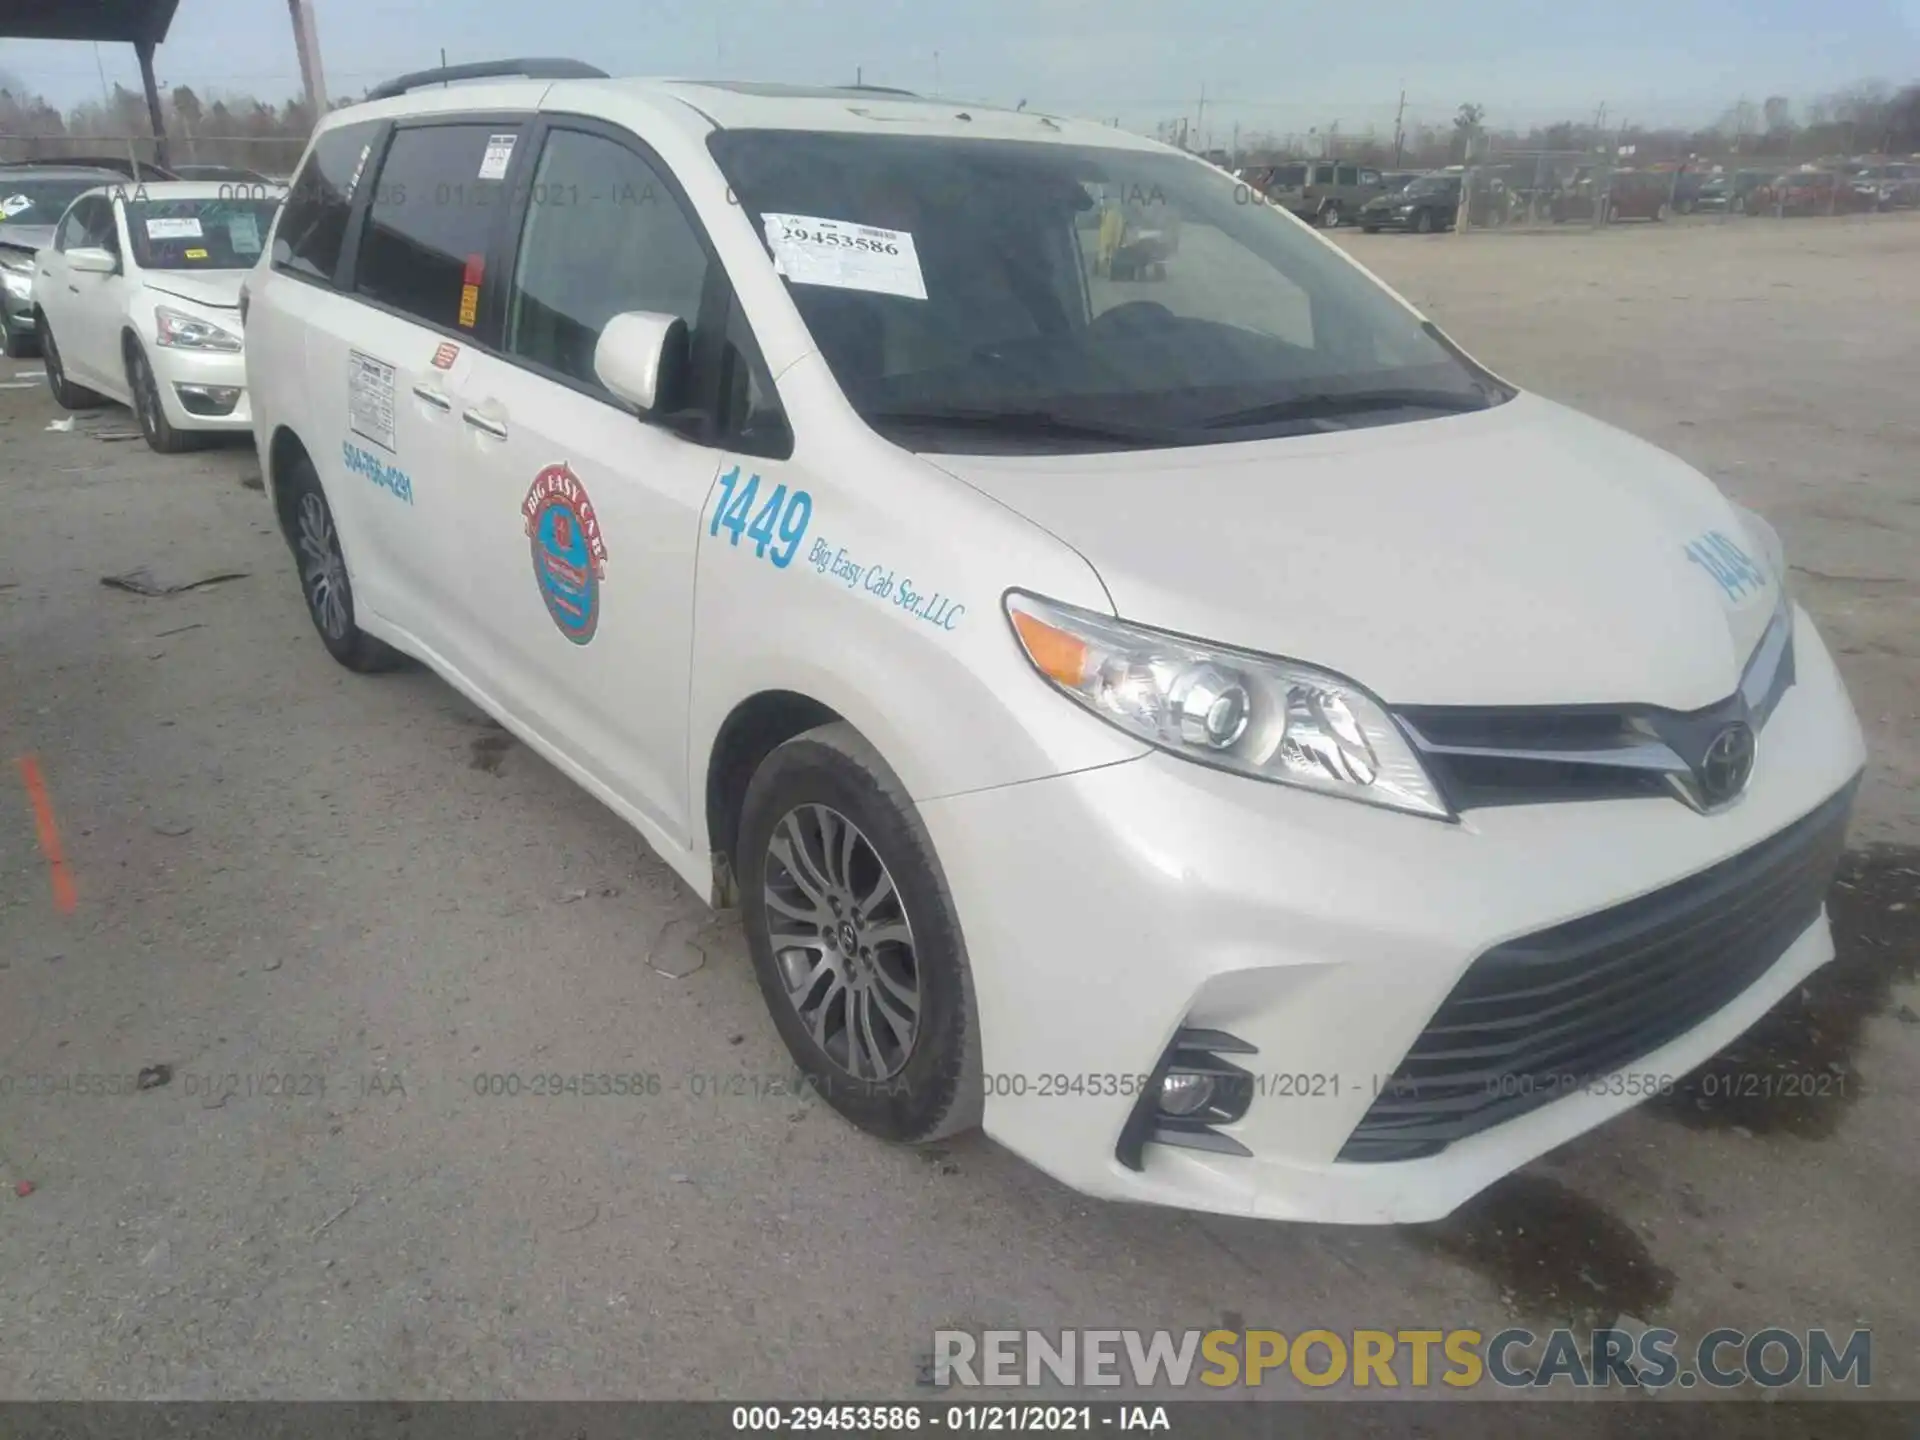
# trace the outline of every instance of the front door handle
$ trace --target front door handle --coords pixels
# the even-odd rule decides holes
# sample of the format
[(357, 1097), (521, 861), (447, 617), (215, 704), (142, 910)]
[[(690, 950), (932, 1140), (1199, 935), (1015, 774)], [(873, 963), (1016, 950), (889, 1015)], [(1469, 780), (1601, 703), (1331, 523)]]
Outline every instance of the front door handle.
[(446, 395), (430, 386), (423, 384), (414, 384), (411, 391), (417, 398), (443, 412), (451, 412), (452, 402)]
[(508, 438), (508, 427), (504, 422), (493, 419), (472, 408), (463, 412), (463, 420), (469, 426), (497, 439), (504, 440)]

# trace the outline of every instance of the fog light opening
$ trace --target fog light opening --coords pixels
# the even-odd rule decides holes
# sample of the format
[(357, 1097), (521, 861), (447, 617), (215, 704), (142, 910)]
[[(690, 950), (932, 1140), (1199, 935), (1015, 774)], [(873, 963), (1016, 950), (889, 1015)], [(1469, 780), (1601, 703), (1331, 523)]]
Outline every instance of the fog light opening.
[(192, 414), (207, 416), (225, 415), (233, 411), (243, 391), (243, 387), (214, 386), (191, 384), (176, 384), (175, 388), (183, 406)]
[(1216, 1086), (1211, 1076), (1189, 1072), (1176, 1072), (1168, 1073), (1161, 1083), (1157, 1107), (1162, 1114), (1177, 1117), (1191, 1116), (1204, 1109), (1212, 1100)]
[(1116, 1159), (1130, 1170), (1143, 1170), (1145, 1146), (1150, 1143), (1244, 1157), (1251, 1153), (1241, 1143), (1214, 1127), (1233, 1124), (1245, 1116), (1252, 1098), (1251, 1075), (1223, 1056), (1255, 1054), (1255, 1047), (1219, 1030), (1187, 1027), (1180, 1029), (1161, 1056), (1122, 1131), (1116, 1150)]

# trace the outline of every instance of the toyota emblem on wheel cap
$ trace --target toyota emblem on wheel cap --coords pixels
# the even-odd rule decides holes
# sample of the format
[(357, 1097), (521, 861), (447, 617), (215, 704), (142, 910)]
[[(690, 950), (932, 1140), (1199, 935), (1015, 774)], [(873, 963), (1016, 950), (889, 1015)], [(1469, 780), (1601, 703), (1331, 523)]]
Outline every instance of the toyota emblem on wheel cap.
[(1756, 752), (1755, 736), (1751, 727), (1743, 722), (1735, 722), (1722, 729), (1709, 744), (1696, 771), (1702, 800), (1709, 806), (1723, 805), (1739, 795), (1746, 785), (1752, 773)]

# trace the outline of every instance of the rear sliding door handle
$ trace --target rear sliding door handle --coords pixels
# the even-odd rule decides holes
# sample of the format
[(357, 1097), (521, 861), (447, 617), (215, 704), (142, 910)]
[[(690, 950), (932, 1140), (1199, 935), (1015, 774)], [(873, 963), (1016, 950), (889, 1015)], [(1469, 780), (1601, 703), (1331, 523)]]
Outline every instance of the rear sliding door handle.
[(469, 426), (497, 439), (504, 440), (508, 438), (508, 427), (504, 422), (492, 419), (473, 409), (469, 409), (463, 412), (463, 420)]

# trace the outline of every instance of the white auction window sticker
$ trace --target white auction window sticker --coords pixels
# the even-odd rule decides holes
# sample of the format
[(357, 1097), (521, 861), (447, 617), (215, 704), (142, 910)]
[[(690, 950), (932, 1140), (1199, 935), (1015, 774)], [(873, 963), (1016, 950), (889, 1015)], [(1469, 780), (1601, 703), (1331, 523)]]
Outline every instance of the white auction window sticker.
[(478, 179), (498, 181), (505, 179), (517, 137), (514, 133), (490, 135), (478, 175)]
[(237, 211), (228, 218), (227, 224), (230, 246), (237, 255), (256, 255), (260, 253), (262, 245), (257, 216), (250, 212)]
[(156, 217), (145, 220), (145, 227), (148, 238), (156, 240), (175, 239), (199, 239), (204, 237), (201, 222), (197, 217)]
[(826, 218), (769, 212), (763, 218), (768, 242), (778, 271), (794, 283), (882, 293), (922, 300), (928, 299), (912, 233)]
[(395, 369), (391, 364), (357, 351), (349, 351), (348, 422), (352, 431), (391, 452), (395, 451), (394, 436), (394, 407)]

